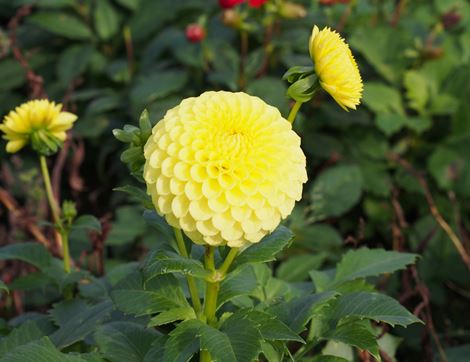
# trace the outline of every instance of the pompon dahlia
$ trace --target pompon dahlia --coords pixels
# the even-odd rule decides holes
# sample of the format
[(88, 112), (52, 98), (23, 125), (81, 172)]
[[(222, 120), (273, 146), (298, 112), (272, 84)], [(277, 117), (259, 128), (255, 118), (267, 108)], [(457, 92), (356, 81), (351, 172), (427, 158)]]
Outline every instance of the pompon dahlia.
[(6, 148), (7, 152), (14, 153), (18, 151), (30, 142), (34, 149), (42, 154), (47, 155), (56, 152), (66, 138), (66, 131), (70, 129), (78, 117), (71, 113), (62, 111), (62, 105), (44, 99), (29, 101), (17, 107), (8, 114), (0, 125), (0, 129), (4, 134), (3, 138), (8, 141)]
[(315, 70), (319, 78), (320, 85), (328, 92), (343, 109), (347, 110), (347, 108), (355, 109), (360, 102), (362, 95), (363, 86), (361, 76), (355, 60), (348, 45), (337, 32), (333, 31), (327, 27), (320, 31), (318, 27), (314, 25), (309, 43), (309, 49), (311, 57), (315, 64)]
[(268, 105), (259, 98), (243, 93), (219, 92), (204, 92), (200, 97), (187, 98), (174, 108), (169, 110), (161, 121), (156, 124), (144, 148), (145, 162), (144, 173), (147, 189), (158, 212), (165, 217), (169, 224), (183, 230), (195, 243), (236, 247), (258, 242), (277, 227), (281, 220), (290, 214), (296, 201), (301, 199), (303, 184), (307, 181), (305, 157), (300, 146), (300, 139), (276, 108)]

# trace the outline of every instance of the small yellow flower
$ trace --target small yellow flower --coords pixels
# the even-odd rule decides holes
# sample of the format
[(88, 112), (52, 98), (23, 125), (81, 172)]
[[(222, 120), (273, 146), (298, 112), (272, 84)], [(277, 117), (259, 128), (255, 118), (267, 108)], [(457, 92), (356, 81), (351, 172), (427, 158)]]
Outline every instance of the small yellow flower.
[(156, 124), (144, 148), (145, 160), (144, 173), (147, 189), (158, 212), (165, 217), (169, 224), (183, 230), (195, 243), (213, 245), (227, 245), (231, 247), (239, 247), (257, 242), (277, 227), (281, 220), (290, 214), (296, 201), (301, 199), (303, 184), (307, 181), (306, 160), (300, 146), (300, 139), (276, 108), (268, 105), (260, 99), (244, 93), (219, 92), (204, 92), (200, 97), (187, 98), (174, 108), (169, 110), (161, 121)]
[(14, 153), (18, 151), (30, 142), (34, 149), (43, 154), (48, 154), (56, 152), (66, 138), (66, 131), (70, 129), (78, 116), (68, 112), (62, 112), (62, 105), (44, 99), (29, 101), (11, 111), (4, 119), (2, 124), (0, 124), (0, 129), (4, 134), (3, 138), (8, 141), (6, 148), (7, 152)]
[(361, 76), (355, 60), (348, 45), (341, 37), (338, 33), (327, 27), (320, 31), (318, 27), (314, 26), (310, 39), (309, 46), (310, 55), (315, 64), (315, 70), (319, 78), (320, 85), (328, 92), (343, 109), (348, 110), (347, 108), (355, 109), (360, 102), (362, 95), (363, 86)]

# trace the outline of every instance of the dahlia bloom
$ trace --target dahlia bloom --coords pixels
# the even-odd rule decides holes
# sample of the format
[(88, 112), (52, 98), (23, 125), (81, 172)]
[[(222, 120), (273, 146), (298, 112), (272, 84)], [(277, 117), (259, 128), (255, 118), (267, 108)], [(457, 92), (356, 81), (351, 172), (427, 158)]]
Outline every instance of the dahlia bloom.
[(62, 105), (43, 99), (29, 101), (17, 107), (8, 114), (0, 125), (0, 129), (4, 134), (3, 138), (8, 141), (6, 148), (7, 152), (14, 153), (18, 151), (30, 142), (33, 148), (37, 151), (43, 154), (48, 154), (56, 152), (66, 138), (66, 131), (70, 129), (78, 117), (71, 113), (62, 111)]
[(159, 214), (164, 216), (169, 224), (182, 230), (195, 243), (217, 246), (226, 244), (231, 247), (239, 247), (258, 242), (277, 227), (281, 220), (290, 214), (296, 201), (301, 199), (303, 184), (307, 179), (305, 157), (300, 147), (300, 139), (276, 108), (268, 105), (260, 99), (247, 94), (220, 91), (204, 93), (198, 97), (187, 98), (174, 108), (169, 110), (161, 121), (156, 124), (144, 148), (145, 163), (144, 174), (148, 192)]
[(348, 45), (341, 37), (338, 33), (327, 27), (320, 31), (318, 27), (314, 25), (309, 43), (309, 49), (311, 57), (315, 64), (315, 70), (319, 79), (320, 84), (335, 100), (343, 109), (347, 110), (347, 108), (355, 109), (360, 102), (362, 96), (363, 86), (361, 76), (355, 60)]

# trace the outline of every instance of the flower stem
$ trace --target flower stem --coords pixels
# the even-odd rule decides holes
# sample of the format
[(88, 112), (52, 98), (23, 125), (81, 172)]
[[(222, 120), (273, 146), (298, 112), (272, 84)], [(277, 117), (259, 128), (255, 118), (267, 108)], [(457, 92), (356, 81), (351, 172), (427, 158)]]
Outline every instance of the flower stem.
[(298, 112), (302, 105), (302, 102), (298, 101), (296, 101), (290, 112), (288, 116), (288, 120), (292, 125), (294, 121)]
[[(195, 280), (192, 276), (187, 275), (186, 278), (194, 310), (197, 316), (202, 310), (202, 306), (199, 298), (199, 294), (197, 286)], [(173, 228), (179, 252), (183, 257), (190, 258), (186, 248), (181, 230), (176, 228)]]
[[(204, 305), (204, 316), (206, 317), (206, 321), (208, 325), (215, 327), (217, 323), (217, 319), (216, 315), (218, 294), (220, 287), (220, 281), (223, 280), (232, 263), (237, 255), (239, 250), (238, 248), (232, 248), (225, 259), (220, 269), (216, 270), (214, 258), (215, 251), (215, 247), (211, 246), (207, 246), (205, 256), (205, 267), (212, 272), (212, 280), (207, 280), (207, 284)], [(200, 362), (211, 362), (212, 360), (209, 352), (204, 350), (200, 352)]]
[(68, 238), (68, 231), (63, 227), (62, 221), (60, 217), (61, 211), (52, 191), (51, 181), (49, 173), (47, 166), (46, 159), (44, 155), (39, 155), (40, 162), (40, 166), (42, 174), (46, 192), (47, 199), (50, 207), (53, 219), (55, 225), (58, 229), (58, 241), (62, 248), (64, 269), (67, 274), (71, 271), (71, 265), (69, 249)]
[(239, 248), (231, 248), (230, 252), (228, 253), (226, 258), (223, 263), (220, 269), (219, 268), (219, 273), (220, 273), (225, 276), (232, 263), (238, 254)]

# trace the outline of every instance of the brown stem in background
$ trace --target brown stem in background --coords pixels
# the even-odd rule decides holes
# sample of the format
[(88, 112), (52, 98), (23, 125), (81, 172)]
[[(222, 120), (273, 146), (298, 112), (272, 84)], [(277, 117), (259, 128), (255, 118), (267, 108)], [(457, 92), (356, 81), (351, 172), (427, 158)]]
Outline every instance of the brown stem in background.
[(260, 68), (256, 74), (256, 78), (260, 78), (264, 76), (267, 72), (269, 66), (270, 56), (272, 52), (271, 43), (273, 35), (274, 25), (272, 21), (266, 28), (265, 31), (263, 48), (264, 50), (264, 56), (261, 67)]
[(28, 232), (39, 242), (44, 245), (47, 249), (51, 250), (52, 247), (48, 239), (42, 232), (39, 227), (35, 224), (35, 220), (23, 209), (19, 207), (15, 199), (4, 189), (0, 187), (0, 203), (4, 205), (7, 210), (9, 211), (12, 218), (12, 223), (17, 225), (24, 229)]
[(336, 30), (340, 33), (343, 31), (346, 24), (352, 12), (353, 2), (349, 2), (349, 3), (345, 9), (336, 27)]
[(399, 1), (395, 9), (395, 11), (393, 17), (391, 21), (391, 25), (392, 27), (396, 27), (397, 26), (401, 16), (407, 4), (407, 0), (399, 0)]
[(423, 175), (416, 171), (409, 162), (400, 158), (397, 154), (389, 153), (388, 158), (397, 163), (413, 176), (414, 176), (422, 188), (431, 213), (437, 223), (448, 236), (451, 240), (463, 261), (470, 271), (470, 257), (463, 245), (462, 242), (441, 214), (433, 198), (426, 180)]
[(239, 87), (241, 91), (243, 91), (246, 85), (245, 72), (246, 60), (248, 52), (249, 44), (248, 32), (245, 30), (241, 30), (240, 33), (240, 47), (241, 45), (240, 54), (241, 54), (240, 61)]
[(26, 5), (19, 8), (13, 18), (9, 21), (8, 26), (10, 33), (9, 38), (13, 55), (25, 72), (27, 82), (31, 92), (29, 96), (33, 99), (40, 98), (47, 98), (47, 95), (44, 89), (44, 83), (43, 78), (34, 72), (22, 52), (17, 43), (17, 38), (16, 34), (17, 28), (22, 19), (30, 14), (33, 8), (33, 5)]

